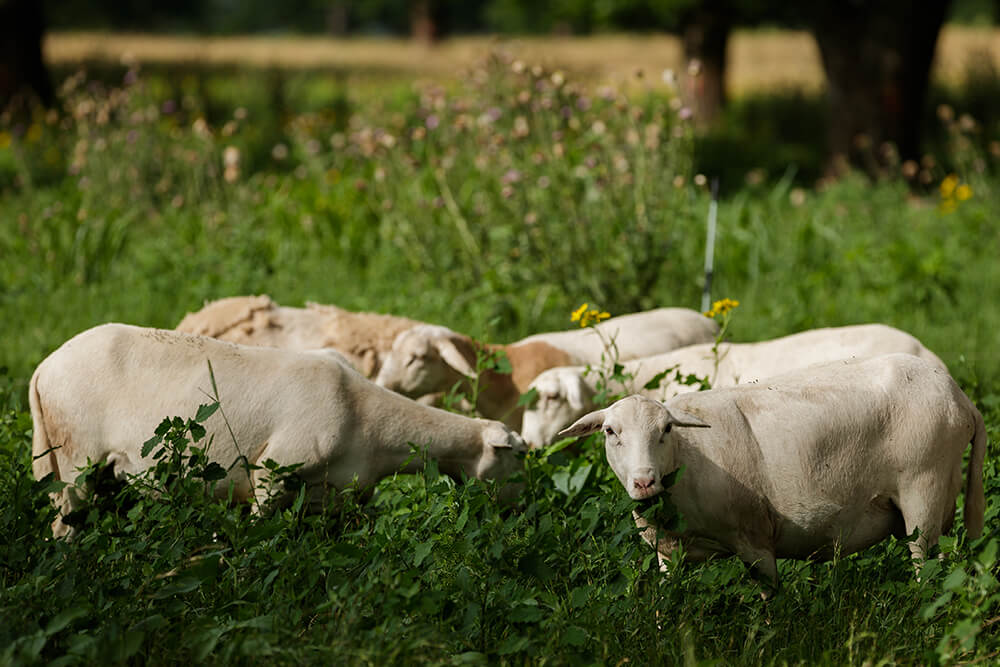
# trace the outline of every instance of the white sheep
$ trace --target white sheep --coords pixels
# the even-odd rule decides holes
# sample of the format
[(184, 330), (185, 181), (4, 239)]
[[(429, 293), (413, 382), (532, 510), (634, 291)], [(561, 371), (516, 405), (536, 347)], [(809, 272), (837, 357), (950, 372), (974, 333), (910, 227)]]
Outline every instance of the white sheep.
[(533, 379), (546, 369), (578, 363), (599, 363), (609, 352), (605, 346), (613, 342), (621, 359), (630, 359), (637, 355), (672, 349), (677, 346), (714, 339), (718, 326), (711, 320), (691, 310), (676, 308), (664, 308), (614, 318), (597, 325), (600, 335), (590, 328), (533, 335), (508, 345), (485, 345), (445, 327), (423, 324), (398, 334), (375, 381), (379, 384), (413, 398), (446, 392), (459, 383), (464, 383), (466, 393), (471, 393), (471, 383), (477, 379), (477, 354), (503, 352), (510, 361), (512, 372), (508, 375), (488, 369), (478, 377), (479, 389), (476, 406), (482, 416), (502, 420), (513, 428), (520, 428), (523, 409), (516, 404)]
[[(699, 561), (713, 554), (735, 554), (777, 587), (776, 558), (824, 559), (859, 551), (889, 536), (920, 535), (908, 545), (917, 563), (953, 523), (956, 497), (962, 485), (962, 458), (967, 445), (973, 443), (965, 483), (965, 525), (970, 538), (982, 534), (985, 504), (982, 474), (987, 435), (981, 415), (945, 370), (909, 354), (891, 354), (860, 360), (843, 360), (801, 369), (760, 383), (680, 395), (664, 403), (633, 395), (585, 416), (558, 435), (571, 438), (602, 430), (608, 462), (632, 499), (644, 500), (666, 492), (684, 520), (683, 532), (671, 532), (633, 513), (646, 541), (656, 548), (662, 564), (681, 542), (688, 557)], [(663, 479), (680, 468), (676, 483), (665, 490)]]
[(414, 326), (419, 322), (403, 317), (367, 312), (351, 312), (332, 305), (308, 303), (305, 308), (279, 306), (266, 295), (225, 298), (208, 303), (200, 310), (186, 315), (176, 327), (177, 331), (207, 336), (241, 344), (282, 348), (302, 351), (321, 348), (333, 348), (342, 353), (355, 368), (371, 379), (376, 375), (395, 338), (401, 332)]
[[(499, 422), (468, 418), (419, 404), (373, 384), (332, 351), (306, 352), (250, 347), (172, 331), (108, 323), (85, 331), (65, 343), (37, 366), (30, 383), (29, 396), (33, 425), (34, 476), (41, 478), (50, 472), (68, 485), (52, 498), (63, 517), (81, 505), (82, 491), (73, 484), (77, 470), (89, 461), (111, 463), (118, 479), (143, 472), (153, 463), (149, 457), (141, 457), (141, 448), (164, 416), (192, 416), (211, 390), (207, 360), (211, 362), (225, 416), (232, 427), (231, 436), (219, 411), (203, 423), (212, 442), (209, 458), (230, 470), (226, 478), (217, 483), (216, 491), (223, 496), (232, 484), (235, 499), (267, 499), (271, 490), (260, 484), (267, 471), (244, 472), (244, 466), (229, 466), (243, 454), (252, 465), (272, 459), (282, 465), (303, 464), (297, 472), (309, 489), (311, 503), (322, 501), (325, 488), (369, 487), (385, 476), (415, 468), (410, 443), (426, 448), (428, 457), (437, 460), (442, 472), (453, 477), (505, 478), (523, 465), (515, 454), (526, 447), (519, 436)], [(59, 517), (52, 527), (58, 537), (73, 532)]]
[[(752, 343), (721, 343), (715, 351), (712, 344), (694, 345), (663, 354), (624, 362), (624, 372), (633, 378), (627, 383), (611, 380), (606, 388), (611, 395), (631, 393), (662, 399), (697, 390), (701, 385), (677, 382), (677, 374), (707, 379), (711, 387), (724, 387), (756, 381), (813, 364), (851, 357), (862, 357), (897, 352), (913, 354), (946, 371), (946, 367), (937, 356), (911, 335), (881, 323), (811, 330), (767, 341)], [(532, 447), (540, 447), (551, 443), (557, 432), (596, 407), (593, 399), (598, 390), (599, 374), (582, 366), (551, 368), (538, 375), (529, 387), (537, 392), (536, 400), (524, 410), (521, 434)], [(656, 375), (667, 369), (677, 369), (663, 378), (662, 384), (650, 389), (643, 389)]]
[[(471, 383), (478, 381), (479, 390), (475, 407), (482, 416), (503, 421), (512, 428), (520, 427), (522, 409), (517, 405), (518, 399), (533, 378), (544, 369), (571, 363), (573, 359), (561, 349), (540, 341), (506, 345), (484, 345), (442, 326), (419, 325), (401, 333), (397, 338), (376, 379), (377, 384), (412, 398), (440, 395), (459, 383), (464, 383), (466, 392), (471, 395)], [(477, 376), (477, 354), (504, 352), (513, 371), (509, 374), (487, 369)]]
[(608, 360), (605, 344), (610, 341), (614, 341), (619, 361), (644, 357), (699, 343), (713, 342), (720, 329), (715, 321), (694, 310), (683, 308), (660, 308), (615, 317), (590, 327), (564, 331), (540, 333), (523, 338), (517, 343), (544, 342), (564, 351), (580, 364), (597, 364)]

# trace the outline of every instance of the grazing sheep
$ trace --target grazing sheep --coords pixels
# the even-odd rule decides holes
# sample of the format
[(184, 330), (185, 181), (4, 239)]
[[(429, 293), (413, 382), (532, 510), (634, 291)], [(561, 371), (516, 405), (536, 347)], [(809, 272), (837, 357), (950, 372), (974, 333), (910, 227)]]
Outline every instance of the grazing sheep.
[[(920, 532), (908, 545), (917, 563), (953, 523), (956, 498), (962, 484), (962, 457), (967, 444), (973, 443), (965, 485), (965, 526), (971, 538), (982, 534), (985, 503), (982, 476), (986, 437), (982, 416), (945, 370), (909, 354), (892, 354), (860, 360), (843, 360), (799, 370), (756, 384), (679, 395), (665, 404), (635, 395), (581, 418), (559, 436), (580, 436), (603, 430), (607, 459), (631, 498), (642, 501), (666, 490), (687, 526), (681, 533), (662, 530), (634, 513), (645, 540), (656, 548), (662, 563), (681, 541), (688, 557), (701, 561), (712, 554), (735, 554), (777, 588), (777, 558), (829, 558), (862, 550), (892, 534), (901, 537)], [(664, 490), (663, 478), (681, 467), (679, 480)]]
[[(70, 483), (52, 498), (63, 517), (80, 505), (82, 491), (72, 484), (76, 469), (90, 461), (111, 463), (118, 478), (138, 474), (152, 465), (151, 459), (140, 455), (142, 445), (164, 416), (193, 415), (211, 387), (207, 359), (211, 362), (226, 417), (234, 432), (231, 437), (220, 412), (204, 421), (208, 435), (214, 438), (209, 457), (230, 471), (216, 486), (216, 492), (224, 495), (232, 483), (236, 499), (268, 499), (269, 491), (260, 484), (267, 471), (253, 471), (248, 478), (242, 466), (228, 467), (243, 454), (252, 465), (271, 459), (282, 465), (303, 463), (297, 472), (310, 490), (310, 502), (320, 502), (327, 487), (368, 486), (403, 469), (413, 470), (420, 464), (412, 460), (410, 442), (427, 448), (428, 457), (438, 460), (441, 471), (453, 477), (504, 478), (522, 467), (514, 452), (525, 449), (521, 438), (501, 423), (461, 416), (419, 404), (375, 385), (360, 375), (333, 351), (305, 352), (249, 347), (176, 332), (108, 323), (86, 331), (69, 340), (39, 364), (30, 382), (29, 397), (34, 426), (33, 449), (35, 478), (54, 472), (57, 479)], [(52, 528), (56, 536), (68, 535), (72, 529), (58, 518)]]
[(614, 317), (589, 328), (536, 334), (523, 339), (517, 343), (545, 342), (566, 352), (579, 364), (600, 364), (606, 352), (605, 341), (613, 340), (618, 352), (618, 360), (626, 360), (640, 358), (695, 344), (714, 341), (719, 329), (717, 322), (693, 310), (682, 308), (660, 308), (646, 311)]
[[(862, 357), (897, 352), (913, 354), (946, 371), (946, 367), (937, 356), (909, 334), (881, 323), (811, 330), (772, 340), (755, 343), (720, 343), (716, 355), (711, 344), (694, 345), (663, 354), (624, 362), (624, 371), (633, 377), (627, 385), (617, 381), (609, 381), (607, 389), (611, 394), (636, 393), (652, 398), (664, 398), (697, 390), (697, 386), (679, 383), (671, 372), (661, 386), (647, 390), (643, 387), (660, 372), (674, 368), (683, 376), (692, 375), (708, 379), (711, 386), (717, 388), (752, 382), (814, 364), (852, 357)], [(583, 366), (552, 368), (538, 375), (529, 387), (537, 391), (536, 403), (525, 408), (521, 433), (531, 447), (540, 447), (551, 443), (557, 432), (597, 406), (593, 402), (600, 376)]]
[(534, 377), (544, 369), (572, 363), (572, 358), (562, 350), (540, 341), (507, 345), (483, 345), (445, 327), (433, 325), (420, 325), (399, 334), (376, 380), (377, 384), (412, 398), (445, 392), (458, 383), (468, 383), (476, 380), (477, 351), (503, 351), (510, 361), (512, 372), (507, 374), (488, 369), (478, 376), (479, 388), (476, 405), (479, 414), (502, 421), (512, 428), (520, 427), (522, 410), (517, 404), (519, 397)]
[(177, 331), (207, 336), (242, 344), (300, 350), (334, 348), (343, 354), (353, 366), (369, 378), (373, 378), (377, 373), (396, 336), (419, 323), (407, 318), (376, 313), (348, 311), (335, 306), (309, 303), (303, 308), (279, 306), (266, 295), (224, 298), (207, 304), (199, 311), (187, 314), (176, 327)]
[(590, 328), (533, 335), (508, 345), (485, 345), (442, 326), (424, 325), (414, 327), (398, 335), (376, 379), (378, 384), (413, 398), (446, 392), (458, 383), (464, 382), (468, 391), (470, 381), (476, 381), (476, 353), (503, 351), (510, 361), (512, 372), (508, 375), (486, 369), (479, 379), (479, 392), (476, 408), (485, 417), (502, 420), (513, 428), (520, 428), (523, 409), (517, 405), (520, 396), (539, 373), (552, 367), (584, 363), (599, 363), (606, 352), (605, 341), (614, 341), (621, 359), (628, 359), (636, 355), (672, 349), (677, 346), (713, 339), (718, 327), (713, 321), (693, 311), (677, 308), (664, 308), (615, 318), (597, 325), (601, 337)]

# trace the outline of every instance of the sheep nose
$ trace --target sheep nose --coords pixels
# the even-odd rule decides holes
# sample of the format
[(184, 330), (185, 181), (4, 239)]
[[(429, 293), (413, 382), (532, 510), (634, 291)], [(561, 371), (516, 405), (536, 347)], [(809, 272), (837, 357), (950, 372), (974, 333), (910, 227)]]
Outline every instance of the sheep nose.
[(645, 477), (637, 478), (633, 479), (633, 484), (636, 489), (644, 490), (650, 488), (654, 485), (655, 481), (655, 477), (649, 476), (651, 477)]

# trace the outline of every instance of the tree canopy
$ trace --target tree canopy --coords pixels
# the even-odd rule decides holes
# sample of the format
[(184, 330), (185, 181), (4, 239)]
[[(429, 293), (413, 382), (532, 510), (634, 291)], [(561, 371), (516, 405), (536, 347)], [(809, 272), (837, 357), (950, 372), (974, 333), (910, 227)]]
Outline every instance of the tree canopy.
[[(414, 7), (426, 4), (445, 25), (448, 33), (474, 33), (543, 34), (557, 32), (577, 34), (616, 30), (643, 31), (656, 30), (679, 31), (690, 14), (701, 7), (723, 12), (733, 25), (774, 24), (804, 26), (813, 5), (827, 5), (863, 7), (877, 3), (861, 0), (844, 3), (789, 3), (772, 0), (430, 0), (418, 2), (407, 0), (289, 0), (279, 3), (261, 0), (179, 0), (169, 3), (146, 0), (46, 0), (45, 5), (49, 26), (58, 29), (105, 29), (190, 32), (216, 34), (268, 32), (328, 33), (331, 29), (366, 34), (409, 34)], [(951, 15), (960, 21), (982, 23), (997, 20), (999, 0), (957, 0)]]

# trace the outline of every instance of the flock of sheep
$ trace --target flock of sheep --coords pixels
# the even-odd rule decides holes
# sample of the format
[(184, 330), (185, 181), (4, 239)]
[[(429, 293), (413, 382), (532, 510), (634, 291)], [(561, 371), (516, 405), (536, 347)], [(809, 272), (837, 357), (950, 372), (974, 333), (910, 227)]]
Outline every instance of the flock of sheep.
[[(410, 443), (423, 447), (445, 474), (503, 480), (522, 468), (521, 452), (559, 439), (603, 431), (608, 462), (632, 499), (643, 500), (667, 491), (685, 519), (684, 533), (672, 533), (634, 514), (641, 536), (665, 559), (681, 540), (689, 559), (735, 553), (771, 586), (778, 585), (776, 558), (821, 558), (858, 551), (890, 535), (911, 536), (910, 551), (919, 561), (953, 523), (965, 448), (973, 445), (965, 480), (965, 525), (971, 538), (981, 535), (985, 504), (982, 477), (986, 440), (982, 417), (935, 355), (910, 334), (879, 324), (814, 330), (755, 344), (716, 343), (718, 324), (693, 310), (666, 308), (617, 317), (588, 328), (539, 334), (502, 346), (485, 345), (449, 329), (389, 315), (351, 312), (333, 306), (281, 307), (265, 296), (223, 298), (187, 315), (174, 331), (107, 323), (73, 337), (43, 361), (32, 376), (28, 395), (34, 424), (34, 474), (68, 482), (52, 499), (60, 513), (52, 527), (55, 537), (71, 536), (76, 530), (61, 519), (85, 503), (86, 490), (72, 484), (76, 470), (90, 462), (106, 461), (123, 480), (150, 467), (140, 448), (164, 416), (194, 414), (215, 383), (225, 416), (217, 412), (204, 425), (211, 439), (210, 458), (230, 471), (215, 487), (240, 499), (257, 498), (256, 508), (291, 500), (266, 484), (266, 469), (249, 470), (232, 462), (296, 464), (314, 505), (323, 501), (329, 488), (370, 487), (382, 478), (415, 466)], [(606, 362), (612, 343), (630, 381), (608, 380), (610, 393), (632, 394), (604, 409), (594, 410), (599, 365)], [(466, 384), (481, 420), (434, 408), (449, 390)], [(667, 369), (708, 378), (713, 390), (699, 392), (677, 381), (648, 382)], [(510, 363), (510, 374), (477, 363), (484, 353), (502, 351)], [(664, 489), (664, 479), (683, 469), (674, 486)], [(533, 389), (535, 398), (524, 407), (519, 399)], [(502, 493), (516, 495), (519, 486), (507, 483)]]

